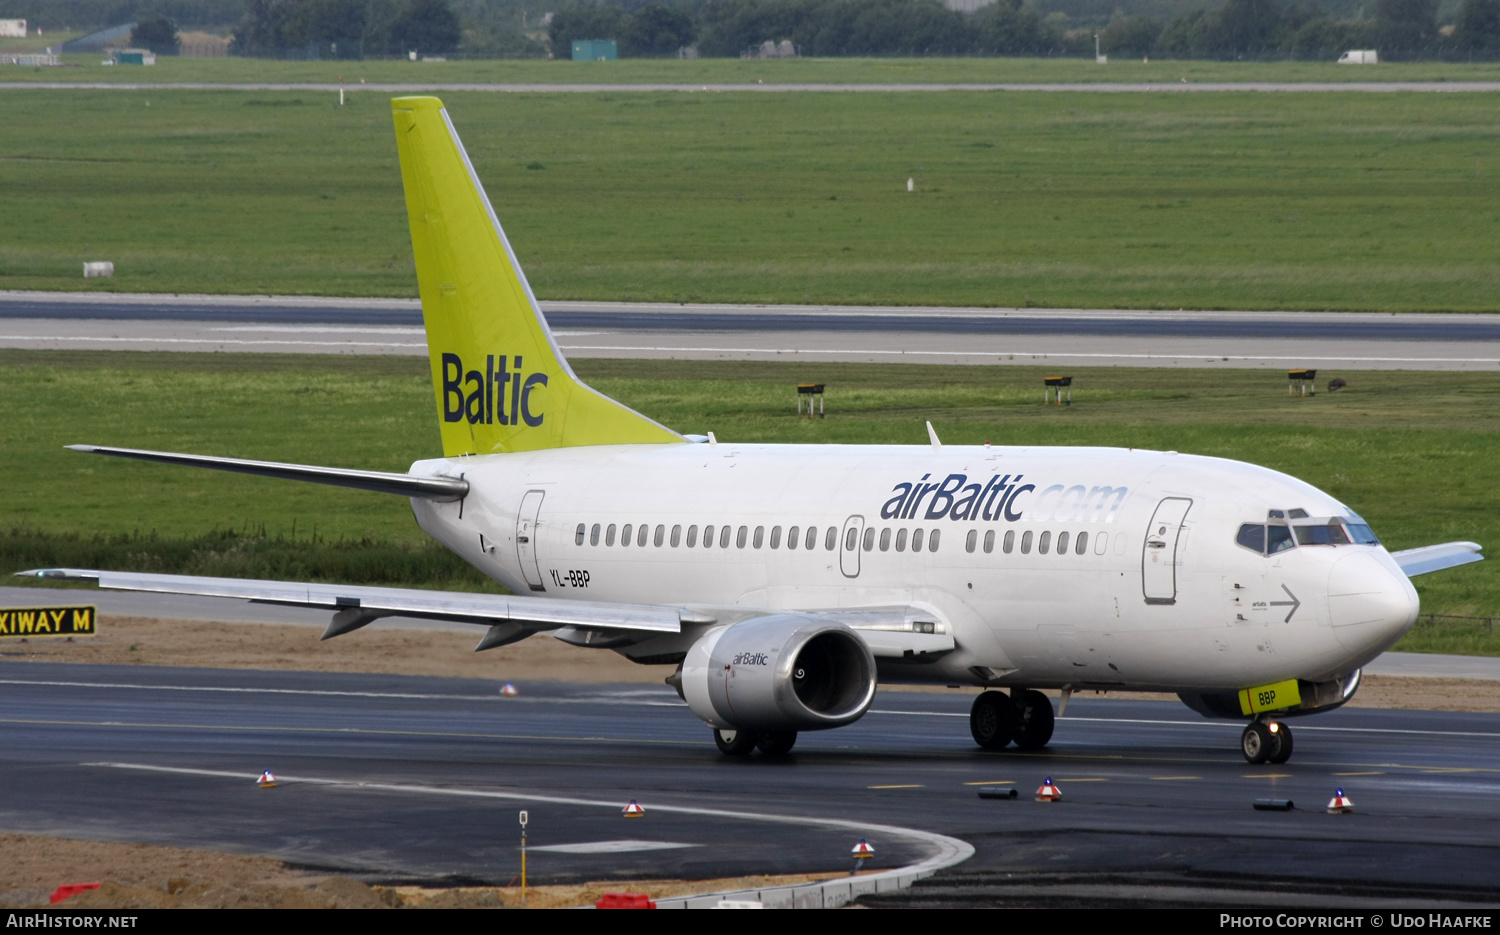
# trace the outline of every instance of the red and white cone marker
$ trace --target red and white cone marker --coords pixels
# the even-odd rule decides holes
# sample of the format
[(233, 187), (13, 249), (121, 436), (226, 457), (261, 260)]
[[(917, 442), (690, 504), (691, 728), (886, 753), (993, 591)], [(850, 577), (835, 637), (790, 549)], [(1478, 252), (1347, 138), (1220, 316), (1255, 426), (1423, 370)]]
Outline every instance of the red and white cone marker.
[(624, 818), (637, 818), (644, 817), (645, 812), (635, 799), (631, 799), (621, 812)]
[(1327, 812), (1331, 814), (1346, 814), (1354, 812), (1354, 806), (1352, 802), (1344, 793), (1343, 788), (1337, 788), (1334, 796), (1329, 802), (1327, 808)]
[(262, 773), (257, 782), (259, 788), (272, 788), (278, 785), (277, 779), (271, 771), (268, 769)]
[(1056, 802), (1061, 800), (1062, 794), (1049, 775), (1045, 779), (1043, 785), (1036, 791), (1036, 801), (1041, 802)]
[(869, 859), (875, 856), (874, 849), (866, 840), (862, 838), (858, 842), (852, 849), (851, 854), (856, 861)]
[(499, 693), (502, 697), (511, 698), (518, 696), (518, 691), (512, 683), (506, 682), (501, 688)]

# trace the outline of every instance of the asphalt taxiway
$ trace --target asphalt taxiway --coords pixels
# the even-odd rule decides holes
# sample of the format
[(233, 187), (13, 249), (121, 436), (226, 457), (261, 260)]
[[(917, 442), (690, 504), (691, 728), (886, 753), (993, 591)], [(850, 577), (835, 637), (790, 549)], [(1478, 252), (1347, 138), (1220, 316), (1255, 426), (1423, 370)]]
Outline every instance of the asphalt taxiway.
[[(1500, 366), (1500, 316), (1331, 313), (725, 305), (543, 301), (542, 308), (564, 352), (575, 357), (1140, 366), (1488, 370)], [(426, 355), (428, 349), (416, 300), (254, 296), (187, 296), (0, 292), (0, 347), (18, 348)]]
[[(848, 729), (803, 735), (786, 759), (721, 757), (704, 727), (667, 687), (521, 683), (519, 698), (502, 698), (493, 682), (397, 676), (0, 662), (0, 785), (0, 825), (10, 830), (266, 854), (297, 864), (387, 881), (508, 884), (519, 871), (517, 810), (529, 809), (529, 875), (538, 882), (645, 876), (719, 877), (744, 873), (840, 871), (858, 837), (873, 843), (881, 869), (931, 859), (950, 840), (968, 842), (974, 855), (940, 874), (935, 883), (951, 887), (1024, 874), (1169, 874), (1233, 880), (1308, 879), (1330, 888), (1316, 899), (1350, 905), (1500, 902), (1500, 714), (1346, 709), (1295, 722), (1297, 755), (1283, 766), (1249, 766), (1238, 753), (1238, 724), (1204, 720), (1178, 703), (1074, 697), (1048, 750), (1031, 754), (982, 752), (966, 736), (970, 693), (881, 693), (869, 715)], [(1327, 815), (1324, 804), (1341, 786), (1357, 805), (1351, 815)], [(1031, 792), (1049, 775), (1063, 790), (1062, 803), (1036, 803)], [(1252, 801), (1264, 797), (1292, 799), (1291, 812), (1255, 812)], [(1016, 788), (1016, 800), (980, 800), (980, 787)], [(269, 768), (283, 781), (276, 789), (258, 789), (254, 778)], [(644, 819), (624, 819), (620, 809), (633, 797), (647, 810)]]

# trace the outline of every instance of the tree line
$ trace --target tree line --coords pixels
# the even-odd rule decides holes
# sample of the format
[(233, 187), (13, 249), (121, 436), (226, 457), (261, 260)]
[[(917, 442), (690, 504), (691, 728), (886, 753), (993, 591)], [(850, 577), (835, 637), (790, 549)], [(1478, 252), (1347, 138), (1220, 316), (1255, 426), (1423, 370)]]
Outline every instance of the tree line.
[[(703, 56), (736, 56), (767, 41), (789, 40), (805, 56), (892, 55), (1072, 55), (1093, 53), (1095, 29), (1071, 29), (1044, 17), (1022, 0), (999, 0), (970, 14), (951, 10), (937, 0), (706, 0), (696, 7), (649, 3), (631, 10), (625, 3), (575, 2), (556, 11), (548, 33), (554, 57), (567, 58), (574, 39), (616, 39), (621, 56), (665, 56), (691, 45)], [(1310, 0), (1230, 0), (1215, 9), (1201, 8), (1164, 22), (1148, 17), (1119, 17), (1098, 32), (1102, 52), (1180, 58), (1290, 57), (1311, 59), (1328, 58), (1352, 48), (1375, 48), (1386, 58), (1412, 58), (1459, 52), (1500, 52), (1500, 0), (1463, 0), (1451, 28), (1439, 28), (1436, 0), (1375, 0), (1373, 18), (1337, 19)]]
[(405, 54), (411, 50), (426, 54), (445, 54), (456, 50), (463, 36), (458, 17), (446, 0), (246, 0), (244, 17), (235, 29), (230, 51), (242, 55), (272, 55), (315, 48), (320, 57), (345, 58)]

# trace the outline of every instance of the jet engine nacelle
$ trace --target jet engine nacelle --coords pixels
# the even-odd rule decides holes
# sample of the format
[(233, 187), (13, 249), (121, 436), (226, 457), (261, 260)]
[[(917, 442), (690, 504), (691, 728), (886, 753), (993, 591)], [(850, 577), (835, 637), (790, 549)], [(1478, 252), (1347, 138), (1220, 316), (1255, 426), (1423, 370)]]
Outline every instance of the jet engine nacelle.
[(778, 615), (751, 619), (711, 629), (690, 648), (681, 668), (680, 689), (693, 712), (712, 727), (729, 730), (814, 730), (841, 727), (862, 717), (874, 699), (877, 669), (869, 648), (850, 627), (814, 617)]

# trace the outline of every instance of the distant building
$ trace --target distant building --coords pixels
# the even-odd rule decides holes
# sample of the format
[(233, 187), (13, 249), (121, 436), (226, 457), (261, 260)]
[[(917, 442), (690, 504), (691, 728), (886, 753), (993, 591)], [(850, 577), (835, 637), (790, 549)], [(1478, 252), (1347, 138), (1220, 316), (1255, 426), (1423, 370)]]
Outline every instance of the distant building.
[(983, 7), (990, 5), (997, 0), (943, 0), (943, 5), (952, 10), (967, 13), (972, 13)]
[(610, 61), (618, 59), (617, 43), (613, 40), (583, 39), (572, 41), (572, 61)]
[(23, 19), (0, 19), (0, 37), (7, 38), (27, 38), (27, 20)]

